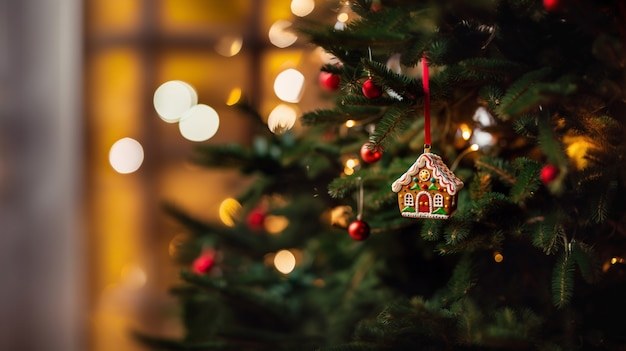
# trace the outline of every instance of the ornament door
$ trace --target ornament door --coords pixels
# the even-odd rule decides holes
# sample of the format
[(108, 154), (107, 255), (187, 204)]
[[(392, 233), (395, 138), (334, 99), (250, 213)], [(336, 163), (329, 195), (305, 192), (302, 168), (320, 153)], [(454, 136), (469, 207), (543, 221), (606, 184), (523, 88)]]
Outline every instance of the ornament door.
[(430, 198), (428, 194), (426, 193), (421, 193), (418, 197), (418, 212), (421, 213), (429, 213), (431, 212), (430, 207)]

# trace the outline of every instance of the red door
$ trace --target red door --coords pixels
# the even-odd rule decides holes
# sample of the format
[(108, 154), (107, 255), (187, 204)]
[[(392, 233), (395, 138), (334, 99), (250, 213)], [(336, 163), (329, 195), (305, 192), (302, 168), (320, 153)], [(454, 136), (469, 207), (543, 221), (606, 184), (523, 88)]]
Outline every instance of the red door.
[(430, 199), (428, 195), (429, 194), (423, 193), (418, 197), (418, 212), (423, 213), (430, 213)]

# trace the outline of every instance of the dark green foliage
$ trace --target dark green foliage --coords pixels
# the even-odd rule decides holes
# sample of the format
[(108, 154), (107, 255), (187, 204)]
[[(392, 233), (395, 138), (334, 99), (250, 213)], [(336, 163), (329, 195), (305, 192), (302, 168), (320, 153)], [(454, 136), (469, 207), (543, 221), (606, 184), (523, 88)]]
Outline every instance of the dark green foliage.
[[(240, 106), (260, 127), (251, 146), (222, 145), (201, 146), (194, 160), (209, 167), (236, 167), (255, 181), (238, 196), (246, 215), (262, 201), (269, 201), (268, 214), (287, 217), (290, 224), (277, 236), (254, 232), (241, 220), (231, 229), (199, 222), (172, 205), (166, 210), (189, 230), (192, 239), (183, 245), (180, 262), (188, 265), (207, 243), (224, 252), (223, 275), (183, 274), (185, 286), (175, 291), (181, 299), (187, 338), (179, 342), (141, 336), (147, 345), (166, 350), (236, 349), (255, 350), (620, 350), (626, 347), (625, 328), (607, 322), (599, 316), (623, 305), (626, 245), (626, 135), (626, 79), (625, 66), (626, 7), (619, 1), (563, 0), (559, 11), (547, 11), (540, 0), (420, 1), (384, 0), (357, 0), (348, 2), (359, 16), (340, 31), (333, 28), (338, 3), (326, 4), (315, 19), (300, 19), (294, 27), (310, 41), (336, 56), (342, 65), (325, 65), (319, 68), (342, 76), (334, 107), (304, 112), (301, 119), (305, 132), (270, 135), (251, 106)], [(391, 184), (407, 171), (424, 149), (424, 96), (421, 65), (424, 54), (429, 58), (432, 148), (465, 184), (458, 194), (457, 212), (448, 220), (404, 218), (399, 213), (398, 194), (391, 191)], [(279, 274), (262, 259), (282, 248), (299, 248), (304, 258), (290, 275)], [(348, 174), (342, 173), (348, 159), (358, 159), (359, 148), (367, 141), (383, 148), (383, 158), (372, 164), (361, 162)], [(346, 226), (359, 215), (372, 227), (369, 239), (357, 243), (346, 234)], [(384, 89), (383, 96), (371, 100), (361, 94), (361, 84), (369, 77)], [(483, 142), (478, 152), (468, 148), (481, 134), (490, 133), (491, 142)], [(555, 179), (542, 179), (541, 172), (548, 163), (558, 169)], [(399, 55), (400, 73), (386, 64), (390, 56)], [(489, 122), (474, 117), (479, 107), (488, 111)], [(472, 131), (474, 139), (461, 138), (462, 127)], [(346, 120), (358, 121), (355, 128), (345, 128)]]

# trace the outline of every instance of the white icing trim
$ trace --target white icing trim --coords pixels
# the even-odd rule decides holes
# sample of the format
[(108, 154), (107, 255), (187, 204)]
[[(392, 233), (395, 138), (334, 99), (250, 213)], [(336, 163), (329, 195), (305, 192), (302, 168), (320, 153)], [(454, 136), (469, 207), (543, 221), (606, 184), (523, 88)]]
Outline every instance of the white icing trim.
[(457, 191), (463, 187), (463, 182), (453, 174), (438, 155), (430, 153), (423, 153), (418, 158), (403, 175), (393, 182), (391, 187), (394, 192), (398, 192), (405, 186), (411, 183), (413, 177), (418, 173), (420, 169), (426, 166), (428, 168), (433, 172), (433, 176), (437, 179), (442, 186), (446, 187), (447, 192), (451, 195), (455, 195)]

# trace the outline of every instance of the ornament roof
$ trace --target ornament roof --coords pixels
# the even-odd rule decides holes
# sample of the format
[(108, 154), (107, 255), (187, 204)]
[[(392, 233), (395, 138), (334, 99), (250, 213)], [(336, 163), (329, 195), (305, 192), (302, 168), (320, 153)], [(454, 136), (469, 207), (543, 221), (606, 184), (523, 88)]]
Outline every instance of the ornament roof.
[(394, 192), (399, 192), (403, 186), (410, 184), (413, 178), (419, 171), (421, 169), (425, 167), (431, 170), (433, 175), (440, 185), (444, 186), (449, 194), (453, 195), (465, 185), (443, 162), (440, 156), (432, 153), (422, 153), (417, 159), (413, 165), (401, 176), (397, 180), (393, 182), (391, 187)]

